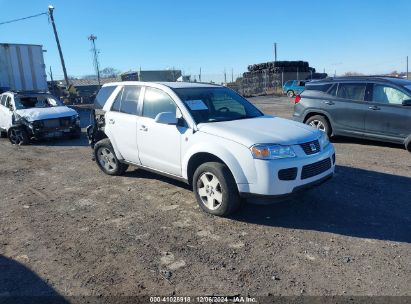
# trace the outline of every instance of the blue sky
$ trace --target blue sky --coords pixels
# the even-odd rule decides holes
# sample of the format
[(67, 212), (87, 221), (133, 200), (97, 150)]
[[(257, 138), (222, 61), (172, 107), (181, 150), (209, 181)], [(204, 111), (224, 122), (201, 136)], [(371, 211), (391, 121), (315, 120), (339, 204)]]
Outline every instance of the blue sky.
[[(120, 70), (179, 68), (187, 74), (198, 74), (201, 66), (203, 74), (222, 76), (224, 69), (237, 75), (245, 71), (248, 64), (273, 60), (273, 43), (278, 42), (278, 60), (306, 60), (319, 71), (325, 70), (330, 74), (339, 74), (349, 71), (368, 73), (381, 73), (396, 70), (405, 72), (405, 57), (411, 54), (410, 24), (411, 0), (383, 0), (343, 1), (313, 0), (309, 1), (245, 0), (230, 1), (216, 0), (133, 1), (21, 0), (0, 0), (0, 22), (46, 11), (49, 4), (54, 5), (56, 22), (69, 75), (78, 76), (93, 73), (90, 41), (86, 38), (92, 33), (98, 37), (96, 42), (100, 53), (101, 67), (113, 67)], [(62, 78), (62, 72), (51, 26), (46, 15), (37, 18), (0, 26), (0, 42), (42, 44), (47, 51), (45, 58), (47, 70), (51, 65), (56, 78)]]

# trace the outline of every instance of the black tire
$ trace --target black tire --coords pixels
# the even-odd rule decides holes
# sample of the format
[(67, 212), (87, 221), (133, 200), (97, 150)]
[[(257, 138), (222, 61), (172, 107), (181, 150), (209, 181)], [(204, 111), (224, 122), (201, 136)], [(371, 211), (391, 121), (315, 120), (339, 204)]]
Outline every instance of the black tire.
[(294, 91), (290, 90), (287, 91), (287, 95), (290, 99), (291, 98), (295, 96)]
[(305, 124), (309, 125), (318, 129), (324, 132), (330, 137), (332, 133), (332, 130), (327, 118), (322, 115), (314, 115), (305, 121)]
[[(217, 162), (207, 162), (199, 166), (194, 173), (192, 182), (193, 190), (199, 205), (205, 212), (219, 216), (227, 216), (235, 212), (239, 209), (241, 202), (236, 183), (229, 169), (225, 164)], [(209, 188), (203, 183), (203, 179), (205, 179), (210, 183)], [(212, 201), (213, 208), (209, 208), (206, 204), (211, 201)], [(214, 182), (219, 182), (214, 186), (210, 186)]]
[(25, 128), (23, 127), (12, 127), (8, 130), (7, 135), (10, 141), (13, 145), (25, 145), (29, 144), (29, 137), (27, 132)]
[(411, 137), (409, 137), (409, 139), (405, 142), (405, 146), (406, 150), (410, 152), (411, 154)]
[(71, 132), (69, 136), (70, 139), (79, 139), (81, 136), (81, 128), (77, 128)]
[(101, 170), (105, 173), (109, 175), (114, 175), (118, 176), (124, 174), (128, 167), (128, 165), (120, 162), (117, 158), (115, 154), (114, 150), (109, 139), (105, 138), (96, 143), (94, 149), (94, 156), (97, 164)]

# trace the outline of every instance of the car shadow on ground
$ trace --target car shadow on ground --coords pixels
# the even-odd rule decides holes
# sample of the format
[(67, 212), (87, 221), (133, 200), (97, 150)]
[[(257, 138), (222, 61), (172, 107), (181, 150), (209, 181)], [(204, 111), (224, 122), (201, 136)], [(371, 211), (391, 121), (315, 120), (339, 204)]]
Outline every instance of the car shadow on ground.
[(190, 186), (182, 181), (177, 180), (172, 178), (148, 171), (131, 167), (124, 175), (124, 176), (129, 177), (143, 179), (153, 180), (157, 180), (168, 184), (188, 190), (192, 190)]
[(14, 260), (1, 255), (0, 256), (0, 302), (5, 301), (4, 303), (69, 303), (69, 302), (34, 272), (22, 264)]
[(370, 146), (384, 147), (395, 148), (404, 150), (404, 144), (398, 144), (366, 139), (356, 138), (350, 137), (336, 136), (331, 138), (331, 142), (333, 143), (344, 144), (356, 144)]
[(315, 189), (302, 193), (295, 198), (285, 201), (269, 205), (246, 204), (240, 212), (230, 218), (234, 220), (261, 225), (307, 230), (321, 231), (354, 237), (411, 243), (411, 178), (337, 165), (335, 177), (325, 184)]

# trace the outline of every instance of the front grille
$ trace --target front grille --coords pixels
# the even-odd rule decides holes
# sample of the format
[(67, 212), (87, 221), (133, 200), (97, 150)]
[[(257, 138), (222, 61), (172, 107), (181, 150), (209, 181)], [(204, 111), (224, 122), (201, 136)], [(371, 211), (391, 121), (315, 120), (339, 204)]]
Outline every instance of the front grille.
[(64, 118), (55, 119), (51, 119), (43, 120), (42, 122), (45, 129), (67, 128), (69, 127), (71, 122), (71, 118), (69, 117), (62, 117)]
[(60, 127), (60, 120), (58, 119), (48, 119), (43, 121), (43, 124), (45, 128), (55, 128)]
[(301, 175), (301, 179), (306, 179), (320, 174), (326, 171), (331, 168), (331, 160), (332, 159), (328, 158), (321, 161), (311, 164), (303, 166)]
[(289, 181), (290, 180), (295, 180), (297, 176), (297, 168), (293, 167), (295, 168), (291, 168), (283, 169), (279, 170), (278, 174), (278, 178), (281, 180)]
[(320, 152), (320, 145), (318, 140), (315, 140), (313, 141), (301, 144), (300, 145), (301, 147), (307, 155), (315, 154), (316, 153)]

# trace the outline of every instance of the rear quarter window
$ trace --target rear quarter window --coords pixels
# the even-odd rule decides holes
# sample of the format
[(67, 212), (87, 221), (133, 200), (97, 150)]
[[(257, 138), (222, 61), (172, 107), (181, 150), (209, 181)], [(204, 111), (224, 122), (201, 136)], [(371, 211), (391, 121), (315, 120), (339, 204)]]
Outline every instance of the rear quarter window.
[(105, 86), (100, 89), (95, 99), (94, 103), (94, 107), (97, 109), (102, 109), (107, 101), (108, 99), (116, 88), (116, 86)]

